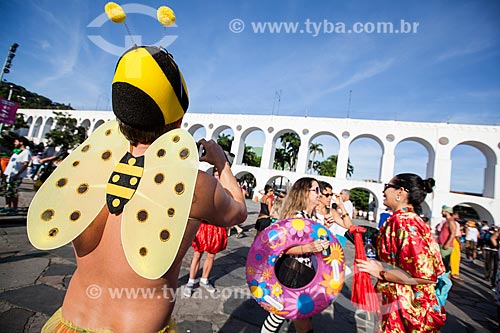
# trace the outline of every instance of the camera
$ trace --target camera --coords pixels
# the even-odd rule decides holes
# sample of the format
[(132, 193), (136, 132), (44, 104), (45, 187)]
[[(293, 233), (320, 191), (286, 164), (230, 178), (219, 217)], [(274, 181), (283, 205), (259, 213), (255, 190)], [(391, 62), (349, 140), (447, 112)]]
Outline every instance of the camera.
[(197, 143), (198, 153), (198, 155), (200, 158), (206, 155), (206, 152), (202, 144)]

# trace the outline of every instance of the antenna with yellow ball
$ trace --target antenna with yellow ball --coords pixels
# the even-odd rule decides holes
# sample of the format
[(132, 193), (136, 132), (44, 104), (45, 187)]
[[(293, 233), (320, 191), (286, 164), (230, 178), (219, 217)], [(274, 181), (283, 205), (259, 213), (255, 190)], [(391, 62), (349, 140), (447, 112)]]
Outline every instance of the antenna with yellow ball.
[(137, 45), (136, 44), (131, 36), (133, 36), (132, 35), (128, 26), (125, 22), (126, 18), (126, 14), (121, 6), (114, 2), (108, 2), (105, 6), (105, 12), (110, 20), (115, 23), (119, 24), (124, 23), (125, 27), (133, 45)]
[[(124, 23), (129, 36), (133, 36), (132, 35), (126, 23), (125, 24), (126, 15), (122, 7), (114, 2), (108, 2), (105, 6), (105, 12), (110, 20), (115, 23), (119, 24)], [(157, 18), (160, 23), (164, 26), (164, 35), (166, 35), (166, 28), (171, 26), (175, 24), (176, 19), (175, 14), (172, 9), (166, 6), (160, 6), (157, 11)], [(134, 45), (137, 45), (131, 37), (130, 37)]]
[(157, 13), (157, 18), (160, 23), (164, 26), (164, 36), (166, 35), (166, 31), (167, 27), (174, 25), (176, 18), (175, 14), (172, 9), (166, 6), (162, 6), (158, 8)]

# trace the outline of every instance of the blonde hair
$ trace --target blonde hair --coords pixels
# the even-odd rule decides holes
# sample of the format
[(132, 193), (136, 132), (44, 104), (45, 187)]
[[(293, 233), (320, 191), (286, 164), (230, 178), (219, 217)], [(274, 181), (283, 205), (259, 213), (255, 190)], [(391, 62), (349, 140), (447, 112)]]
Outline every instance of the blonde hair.
[(274, 200), (272, 208), (272, 210), (270, 213), (271, 217), (274, 217), (279, 218), (281, 209), (283, 204), (284, 199), (280, 198), (281, 197), (276, 197)]
[(306, 209), (308, 205), (309, 195), (309, 191), (313, 183), (316, 179), (308, 177), (304, 177), (296, 181), (290, 190), (285, 199), (282, 208), (280, 212), (280, 219), (285, 219), (293, 217), (297, 214), (298, 211), (301, 211)]

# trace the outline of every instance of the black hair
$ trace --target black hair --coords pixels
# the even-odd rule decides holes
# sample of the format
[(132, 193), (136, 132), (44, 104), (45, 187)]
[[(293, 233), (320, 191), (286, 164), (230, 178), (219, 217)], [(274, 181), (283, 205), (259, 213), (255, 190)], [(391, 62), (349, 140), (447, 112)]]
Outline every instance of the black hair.
[(333, 189), (331, 185), (327, 182), (323, 181), (318, 181), (319, 186), (321, 191), (323, 191), (327, 188)]
[(395, 176), (393, 182), (394, 184), (403, 188), (408, 194), (408, 203), (413, 206), (414, 210), (417, 214), (421, 214), (422, 210), (421, 205), (424, 201), (426, 197), (427, 193), (432, 193), (435, 182), (434, 178), (429, 178), (424, 180), (419, 176), (415, 174), (409, 173), (403, 173)]
[(266, 195), (269, 191), (269, 190), (273, 189), (274, 190), (272, 186), (268, 184), (266, 184), (264, 188), (264, 192)]
[(121, 132), (130, 143), (131, 145), (136, 146), (140, 143), (143, 144), (150, 144), (154, 142), (157, 138), (171, 130), (178, 127), (178, 122), (171, 123), (147, 130), (138, 129), (128, 125), (124, 123), (118, 118), (119, 128)]
[(18, 141), (22, 143), (22, 145), (26, 147), (27, 146), (28, 146), (30, 142), (26, 137), (22, 136), (16, 139), (18, 140)]

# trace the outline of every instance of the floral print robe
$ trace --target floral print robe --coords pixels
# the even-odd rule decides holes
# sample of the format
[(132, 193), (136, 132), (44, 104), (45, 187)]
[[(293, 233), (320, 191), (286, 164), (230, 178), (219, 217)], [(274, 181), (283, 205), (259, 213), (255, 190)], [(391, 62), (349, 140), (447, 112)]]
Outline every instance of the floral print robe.
[[(384, 224), (381, 228), (377, 242), (378, 258), (394, 267), (398, 267), (413, 277), (435, 281), (439, 275), (443, 274), (445, 270), (440, 253), (439, 246), (431, 234), (430, 229), (422, 219), (408, 207), (394, 213)], [(437, 332), (444, 324), (446, 317), (444, 310), (439, 304), (435, 292), (435, 284), (407, 285), (389, 282), (379, 281), (376, 286), (376, 290), (382, 297), (382, 305), (380, 313), (380, 332)]]

